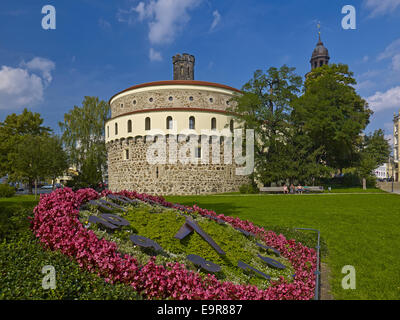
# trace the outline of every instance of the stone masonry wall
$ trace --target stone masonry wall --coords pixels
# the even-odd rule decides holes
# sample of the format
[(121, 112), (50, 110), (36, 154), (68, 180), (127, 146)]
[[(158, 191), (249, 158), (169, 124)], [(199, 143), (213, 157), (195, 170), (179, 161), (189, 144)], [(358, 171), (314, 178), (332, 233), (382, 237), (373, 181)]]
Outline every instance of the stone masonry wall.
[[(181, 195), (218, 193), (238, 191), (241, 185), (249, 182), (248, 176), (236, 176), (235, 173), (236, 164), (224, 164), (223, 154), (224, 146), (223, 141), (220, 146), (220, 164), (211, 164), (211, 145), (209, 145), (210, 164), (183, 164), (178, 161), (176, 164), (162, 164), (152, 165), (148, 163), (146, 159), (147, 149), (155, 140), (145, 141), (143, 137), (137, 137), (135, 138), (117, 140), (107, 144), (108, 160), (109, 189), (115, 192), (122, 190), (132, 190), (157, 195)], [(125, 160), (126, 150), (129, 150), (129, 159)], [(179, 143), (178, 149), (183, 144)]]
[(201, 108), (214, 110), (225, 111), (233, 101), (229, 102), (233, 95), (204, 90), (184, 89), (169, 89), (167, 90), (154, 90), (136, 93), (134, 92), (115, 99), (111, 104), (111, 118), (115, 118), (119, 115), (135, 111), (144, 110), (166, 108), (172, 108), (176, 107), (181, 108)]

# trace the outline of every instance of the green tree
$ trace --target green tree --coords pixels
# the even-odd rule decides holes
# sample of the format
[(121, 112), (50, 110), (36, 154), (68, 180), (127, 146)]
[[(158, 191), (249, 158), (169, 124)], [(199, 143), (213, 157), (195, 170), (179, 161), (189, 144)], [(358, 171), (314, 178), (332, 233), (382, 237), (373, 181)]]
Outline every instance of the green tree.
[(358, 175), (362, 178), (363, 184), (363, 189), (366, 189), (366, 179), (372, 175), (373, 170), (380, 166), (388, 160), (391, 150), (390, 143), (384, 138), (384, 133), (381, 129), (377, 129), (371, 134), (365, 136), (360, 147), (359, 160), (357, 168)]
[[(62, 140), (66, 148), (70, 160), (78, 169), (81, 175), (79, 179), (83, 186), (92, 186), (102, 181), (102, 177), (106, 169), (107, 154), (106, 154), (104, 129), (106, 120), (110, 117), (110, 108), (107, 102), (101, 101), (96, 97), (90, 97), (86, 96), (81, 107), (76, 106), (68, 113), (64, 115), (64, 122), (59, 122), (62, 133)], [(95, 170), (96, 175), (92, 174)]]
[(45, 176), (46, 168), (46, 163), (44, 155), (44, 144), (47, 137), (36, 135), (24, 135), (19, 140), (14, 152), (10, 155), (10, 159), (13, 165), (13, 170), (9, 172), (9, 181), (21, 181), (29, 184), (29, 193), (32, 194), (32, 184), (35, 183), (35, 195), (37, 192), (37, 182)]
[(43, 153), (42, 155), (45, 162), (45, 169), (43, 174), (46, 178), (50, 178), (53, 182), (53, 190), (54, 188), (54, 183), (56, 178), (64, 174), (69, 167), (68, 158), (67, 154), (63, 147), (60, 137), (56, 136), (50, 136), (43, 141), (42, 149)]
[(289, 168), (292, 164), (292, 153), (288, 142), (292, 131), (290, 119), (293, 101), (297, 99), (302, 83), (301, 77), (294, 73), (294, 69), (284, 65), (280, 69), (274, 68), (269, 68), (264, 74), (260, 69), (254, 73), (253, 78), (242, 87), (242, 93), (235, 98), (235, 102), (229, 109), (235, 116), (240, 123), (248, 129), (254, 129), (255, 135), (255, 177), (264, 184), (268, 184), (289, 178), (294, 175)]
[(25, 108), (22, 113), (18, 115), (14, 113), (7, 116), (4, 122), (0, 122), (0, 175), (11, 174), (14, 170), (14, 165), (13, 160), (17, 151), (17, 147), (21, 141), (26, 136), (48, 136), (51, 131), (51, 128), (43, 126), (43, 120), (39, 113), (33, 113)]
[(352, 72), (350, 72), (347, 65), (337, 64), (323, 66), (312, 70), (307, 76), (304, 89), (304, 94), (295, 102), (293, 115), (296, 119), (297, 123), (302, 126), (303, 130), (312, 140), (314, 145), (314, 149), (322, 149), (322, 154), (321, 161), (328, 166), (341, 171), (345, 168), (351, 167), (354, 163), (358, 161), (357, 150), (357, 146), (360, 141), (360, 136), (362, 132), (369, 123), (369, 118), (372, 113), (368, 106), (367, 102), (358, 95), (353, 87), (356, 83)]

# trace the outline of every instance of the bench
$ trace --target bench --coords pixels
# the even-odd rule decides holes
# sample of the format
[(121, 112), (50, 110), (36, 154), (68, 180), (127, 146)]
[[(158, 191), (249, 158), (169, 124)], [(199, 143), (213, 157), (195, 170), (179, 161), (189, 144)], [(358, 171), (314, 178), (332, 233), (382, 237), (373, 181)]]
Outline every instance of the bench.
[(272, 193), (273, 192), (278, 193), (282, 192), (281, 193), (285, 192), (283, 191), (283, 187), (262, 187), (261, 189), (260, 187), (260, 192), (268, 192)]
[(304, 192), (322, 192), (324, 191), (324, 187), (322, 186), (304, 186), (306, 187), (302, 187), (304, 188)]
[[(315, 192), (315, 193), (324, 191), (324, 188), (321, 186), (304, 186), (303, 189), (303, 193), (308, 193)], [(283, 187), (262, 187), (261, 189), (260, 187), (260, 192), (277, 193), (283, 193)], [(290, 189), (288, 186), (288, 188), (290, 194)], [(297, 194), (297, 190), (296, 188), (296, 192)], [(297, 189), (297, 186), (296, 187)]]

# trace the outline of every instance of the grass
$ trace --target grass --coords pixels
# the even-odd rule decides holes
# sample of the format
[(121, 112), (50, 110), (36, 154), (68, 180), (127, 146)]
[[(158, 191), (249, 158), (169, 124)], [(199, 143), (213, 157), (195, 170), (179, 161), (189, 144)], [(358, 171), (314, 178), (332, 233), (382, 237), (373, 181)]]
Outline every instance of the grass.
[(324, 191), (324, 193), (386, 193), (386, 191), (381, 190), (383, 189), (375, 188), (368, 188), (365, 190), (362, 188), (350, 188), (332, 187), (331, 191), (330, 191), (326, 188)]
[[(338, 194), (334, 195), (273, 195), (252, 195), (182, 196), (166, 197), (168, 201), (189, 205), (196, 204), (204, 208), (211, 209), (223, 214), (250, 220), (259, 225), (274, 228), (278, 226), (291, 228), (298, 227), (319, 229), (328, 246), (328, 254), (322, 259), (329, 264), (331, 271), (331, 288), (335, 299), (400, 299), (400, 293), (400, 225), (400, 196), (391, 194)], [(354, 265), (356, 272), (356, 290), (344, 290), (340, 284), (345, 275), (340, 272), (345, 265)]]

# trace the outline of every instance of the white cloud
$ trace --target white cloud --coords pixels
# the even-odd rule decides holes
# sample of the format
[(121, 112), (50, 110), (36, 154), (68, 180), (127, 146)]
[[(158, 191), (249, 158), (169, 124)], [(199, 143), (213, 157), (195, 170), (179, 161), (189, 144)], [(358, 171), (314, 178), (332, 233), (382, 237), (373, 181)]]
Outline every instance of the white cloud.
[(190, 19), (188, 12), (200, 4), (202, 0), (152, 0), (145, 2), (141, 2), (136, 6), (127, 11), (120, 10), (117, 16), (119, 21), (122, 22), (132, 23), (131, 13), (134, 12), (138, 15), (139, 22), (148, 21), (149, 28), (149, 32), (148, 36), (151, 44), (161, 44), (172, 43), (175, 39), (177, 35), (188, 22)]
[(217, 11), (219, 10), (215, 10), (213, 13), (213, 16), (214, 18), (210, 28), (211, 31), (214, 30), (214, 29), (219, 23), (221, 19), (221, 16), (219, 12)]
[(389, 46), (387, 46), (383, 52), (379, 54), (378, 58), (378, 62), (379, 61), (390, 58), (392, 61), (392, 69), (395, 71), (400, 71), (400, 38), (391, 43)]
[(388, 90), (385, 92), (377, 92), (372, 96), (368, 97), (367, 100), (372, 110), (378, 112), (383, 110), (388, 109), (400, 108), (400, 86), (398, 86)]
[(389, 58), (396, 54), (396, 53), (400, 53), (400, 38), (391, 43), (389, 46), (387, 46), (383, 52), (379, 54), (378, 59), (379, 61), (385, 59)]
[(20, 68), (14, 68), (3, 66), (0, 70), (0, 109), (5, 110), (17, 108), (42, 101), (43, 97), (43, 84), (41, 78), (33, 74), (29, 74), (28, 71)]
[(151, 61), (162, 61), (162, 57), (160, 52), (158, 52), (152, 48), (150, 48), (149, 56), (150, 60)]
[(400, 0), (364, 0), (364, 6), (370, 10), (371, 10), (371, 12), (370, 17), (374, 17), (392, 12), (393, 11), (398, 7), (400, 6)]
[(366, 81), (359, 82), (355, 87), (357, 91), (359, 90), (363, 90), (370, 89), (374, 87), (375, 87), (376, 83), (370, 80), (364, 80)]
[(52, 81), (51, 70), (52, 72), (55, 68), (55, 63), (51, 60), (39, 57), (35, 57), (35, 58), (28, 62), (27, 63), (23, 62), (22, 61), (21, 66), (26, 68), (30, 71), (40, 71), (47, 85), (48, 84)]
[(392, 61), (392, 67), (394, 71), (400, 71), (400, 54), (396, 54), (398, 55), (393, 56)]
[[(0, 109), (5, 110), (10, 110), (23, 107), (28, 107), (36, 104), (42, 101), (45, 87), (49, 85), (52, 80), (51, 71), (55, 69), (55, 64), (50, 60), (38, 57), (37, 57), (26, 63), (22, 62), (19, 67), (15, 68), (3, 65), (0, 70)], [(39, 74), (35, 74), (34, 71), (39, 71)]]

